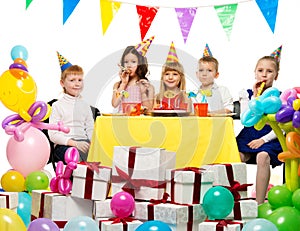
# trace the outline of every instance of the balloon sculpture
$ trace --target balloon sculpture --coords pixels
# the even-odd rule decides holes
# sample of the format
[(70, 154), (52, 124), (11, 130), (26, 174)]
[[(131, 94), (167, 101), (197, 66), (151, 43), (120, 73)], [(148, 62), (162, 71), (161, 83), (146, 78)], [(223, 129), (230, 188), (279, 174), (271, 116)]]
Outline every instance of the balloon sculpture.
[(25, 47), (19, 45), (12, 48), (11, 55), (14, 63), (10, 65), (9, 70), (5, 71), (0, 77), (0, 101), (9, 109), (17, 113), (9, 116), (4, 119), (2, 123), (2, 127), (8, 135), (12, 135), (7, 144), (7, 159), (13, 169), (19, 172), (25, 177), (31, 172), (41, 170), (47, 164), (50, 153), (50, 145), (48, 140), (44, 134), (39, 129), (49, 129), (62, 131), (66, 133), (69, 132), (69, 128), (64, 127), (62, 123), (58, 123), (57, 125), (44, 123), (42, 122), (48, 118), (51, 112), (51, 108), (48, 104), (41, 101), (36, 101), (37, 89), (35, 81), (28, 72), (26, 61), (28, 53)]

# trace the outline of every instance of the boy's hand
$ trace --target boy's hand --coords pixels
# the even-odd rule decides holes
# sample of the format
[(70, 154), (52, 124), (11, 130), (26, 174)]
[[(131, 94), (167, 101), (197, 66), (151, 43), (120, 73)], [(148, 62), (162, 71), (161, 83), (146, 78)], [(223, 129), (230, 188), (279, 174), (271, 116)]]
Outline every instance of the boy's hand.
[(89, 149), (90, 145), (88, 142), (84, 141), (76, 141), (76, 148), (80, 151), (84, 153), (87, 153)]

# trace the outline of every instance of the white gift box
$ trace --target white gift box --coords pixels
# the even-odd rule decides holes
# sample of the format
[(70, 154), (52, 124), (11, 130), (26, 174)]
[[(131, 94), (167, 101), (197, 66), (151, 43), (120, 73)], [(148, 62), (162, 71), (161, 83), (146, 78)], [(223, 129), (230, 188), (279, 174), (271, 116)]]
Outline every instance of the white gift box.
[(166, 191), (170, 196), (171, 200), (177, 203), (184, 204), (197, 204), (202, 203), (203, 197), (209, 188), (213, 187), (214, 175), (213, 171), (202, 170), (198, 168), (186, 168), (184, 169), (166, 169), (166, 178), (167, 182)]
[(99, 230), (104, 231), (125, 231), (124, 226), (125, 225), (126, 225), (126, 231), (133, 231), (137, 229), (143, 222), (138, 220), (127, 221), (126, 224), (121, 223), (123, 222), (116, 223), (112, 223), (114, 222), (107, 219), (101, 218), (97, 218), (95, 219), (99, 226)]
[(87, 216), (92, 217), (93, 201), (80, 198), (71, 197), (70, 195), (65, 195), (58, 193), (54, 193), (50, 191), (40, 190), (32, 190), (32, 214), (34, 218), (40, 218), (42, 217), (50, 219), (54, 221), (67, 221), (72, 218), (78, 216)]
[(73, 172), (73, 181), (71, 195), (75, 197), (86, 199), (97, 200), (105, 200), (108, 194), (110, 186), (111, 180), (111, 168), (107, 167), (99, 166), (99, 174), (95, 171), (90, 169), (87, 165), (78, 164), (76, 169)]
[(94, 201), (93, 212), (93, 217), (98, 218), (110, 218), (115, 216), (112, 212), (110, 205), (111, 201), (111, 199), (107, 199), (103, 201)]
[(166, 203), (154, 204), (147, 202), (136, 202), (135, 205), (134, 218), (141, 220), (159, 220), (164, 222), (168, 224), (177, 224), (181, 223), (185, 224), (188, 222), (192, 222), (197, 221), (201, 222), (205, 220), (207, 216), (204, 211), (202, 205), (198, 204), (188, 205), (181, 205)]
[(202, 222), (199, 220), (195, 220), (197, 221), (194, 221), (188, 224), (188, 223), (169, 224), (167, 224), (171, 229), (173, 231), (198, 231), (199, 225)]
[[(206, 221), (199, 224), (199, 228), (198, 231), (216, 231), (220, 230), (225, 231), (241, 231), (246, 222), (243, 221), (227, 220), (224, 220), (220, 221)], [(223, 224), (220, 226), (224, 229), (217, 229), (217, 225), (220, 223)]]
[[(240, 185), (247, 184), (247, 170), (246, 163), (230, 163), (226, 164), (219, 164), (205, 165), (200, 167), (214, 172), (214, 181), (213, 185), (216, 186), (218, 185), (223, 186), (229, 187), (236, 183), (239, 183)], [(247, 186), (243, 191), (239, 190), (238, 192), (240, 196), (240, 198), (247, 198)]]
[(14, 211), (17, 211), (18, 203), (18, 192), (0, 192), (0, 208), (5, 208), (10, 209)]
[(226, 219), (243, 220), (247, 220), (256, 219), (258, 215), (258, 205), (256, 201), (252, 199), (248, 199), (243, 200), (239, 200), (234, 202), (234, 207), (232, 211), (226, 218)]
[(112, 176), (112, 195), (124, 190), (124, 187), (128, 189), (135, 199), (147, 200), (154, 199), (161, 199), (164, 193), (166, 185), (165, 182), (165, 173), (166, 169), (175, 168), (176, 156), (175, 152), (171, 152), (161, 148), (129, 147), (130, 146), (115, 146), (114, 149), (113, 161)]

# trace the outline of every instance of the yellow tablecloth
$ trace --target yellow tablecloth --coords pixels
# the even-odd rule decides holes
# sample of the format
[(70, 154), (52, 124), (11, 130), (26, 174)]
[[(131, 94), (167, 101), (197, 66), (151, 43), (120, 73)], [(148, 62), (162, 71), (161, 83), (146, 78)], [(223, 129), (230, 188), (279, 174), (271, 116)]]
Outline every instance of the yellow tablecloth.
[(112, 166), (113, 146), (129, 146), (160, 147), (167, 150), (176, 152), (176, 168), (180, 167), (191, 166), (198, 167), (205, 164), (217, 163), (240, 162), (240, 159), (235, 137), (233, 126), (233, 121), (231, 117), (163, 117), (133, 116), (129, 117), (119, 116), (99, 116), (96, 120), (90, 149), (88, 157), (88, 161), (100, 161), (103, 166)]

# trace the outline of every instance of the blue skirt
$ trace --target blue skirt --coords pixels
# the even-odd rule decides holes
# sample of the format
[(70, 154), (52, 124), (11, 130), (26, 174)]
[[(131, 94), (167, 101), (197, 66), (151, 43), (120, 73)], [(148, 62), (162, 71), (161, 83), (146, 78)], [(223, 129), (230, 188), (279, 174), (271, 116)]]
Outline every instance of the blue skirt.
[(244, 127), (241, 131), (236, 138), (239, 151), (243, 153), (248, 153), (252, 155), (248, 163), (256, 163), (256, 156), (258, 152), (264, 151), (268, 153), (270, 157), (271, 161), (271, 164), (273, 168), (282, 164), (282, 162), (278, 160), (277, 155), (282, 152), (282, 148), (280, 144), (278, 139), (275, 139), (271, 141), (265, 143), (260, 147), (257, 149), (251, 149), (248, 145), (248, 143), (255, 139), (258, 139), (265, 135), (269, 133), (272, 129), (269, 125), (266, 125), (263, 129), (259, 130), (257, 130), (253, 127)]

